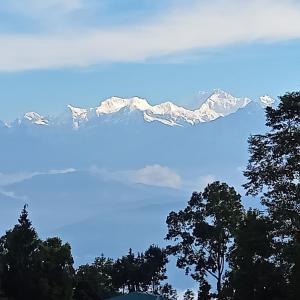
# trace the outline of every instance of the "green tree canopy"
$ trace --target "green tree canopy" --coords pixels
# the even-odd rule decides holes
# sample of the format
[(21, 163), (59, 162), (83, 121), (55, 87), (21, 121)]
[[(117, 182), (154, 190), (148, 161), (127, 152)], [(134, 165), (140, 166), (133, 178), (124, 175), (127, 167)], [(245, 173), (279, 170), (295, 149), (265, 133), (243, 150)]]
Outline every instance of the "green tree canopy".
[(229, 254), (229, 269), (227, 273), (228, 282), (226, 284), (224, 290), (229, 289), (226, 299), (230, 299), (237, 300), (241, 299), (246, 300), (277, 300), (284, 299), (287, 291), (286, 284), (283, 271), (273, 258), (277, 250), (274, 243), (272, 231), (273, 225), (269, 218), (263, 215), (257, 210), (249, 210), (243, 217), (236, 230), (234, 236), (234, 243)]
[(229, 245), (242, 214), (241, 196), (232, 188), (225, 183), (215, 182), (206, 187), (202, 193), (194, 192), (186, 208), (178, 212), (171, 212), (167, 218), (168, 232), (166, 239), (174, 242), (174, 244), (168, 246), (169, 253), (177, 256), (177, 267), (185, 269), (187, 275), (190, 273), (193, 279), (197, 280), (200, 284), (200, 295), (204, 300), (210, 287), (206, 280), (210, 276), (216, 280), (217, 286), (217, 291), (216, 298), (220, 294), (222, 286), (222, 277), (224, 273), (225, 262), (229, 249)]
[(280, 102), (277, 108), (268, 107), (266, 110), (266, 124), (270, 130), (264, 134), (251, 136), (249, 140), (249, 145), (250, 157), (247, 169), (244, 173), (248, 180), (245, 186), (248, 194), (253, 196), (260, 195), (262, 204), (266, 206), (268, 213), (273, 225), (273, 243), (276, 248), (275, 256), (276, 262), (284, 272), (286, 281), (288, 282), (289, 299), (300, 299), (300, 290), (296, 282), (300, 282), (300, 256), (299, 252), (300, 232), (300, 92), (292, 92), (280, 97)]
[(114, 296), (118, 293), (118, 287), (114, 287), (113, 278), (112, 280), (114, 263), (112, 259), (102, 256), (95, 259), (94, 263), (90, 265), (86, 264), (79, 267), (76, 273), (75, 279), (74, 298), (76, 300), (102, 300), (110, 298)]
[(49, 238), (45, 241), (40, 242), (35, 260), (35, 271), (38, 278), (39, 294), (42, 299), (47, 300), (67, 300), (72, 298), (73, 288), (73, 274), (74, 276), (73, 261), (70, 244), (63, 244), (59, 238), (55, 237), (56, 238)]
[(39, 241), (37, 234), (28, 217), (27, 207), (25, 205), (18, 220), (18, 224), (11, 230), (7, 231), (5, 235), (1, 239), (1, 245), (0, 247), (3, 264), (3, 276), (2, 287), (4, 291), (10, 298), (18, 300), (20, 299), (27, 300), (36, 299), (36, 287), (34, 267), (35, 259), (38, 251)]
[(250, 136), (249, 145), (250, 157), (247, 169), (244, 173), (248, 181), (245, 185), (248, 194), (255, 195), (262, 194), (261, 201), (267, 207), (270, 214), (282, 234), (287, 236), (300, 231), (300, 146), (300, 92), (293, 92), (280, 97), (280, 105), (276, 108), (266, 107), (266, 124), (271, 130), (264, 134)]
[(185, 293), (184, 292), (183, 300), (194, 300), (195, 296), (194, 292), (192, 290), (188, 289), (187, 289)]
[(69, 300), (72, 298), (73, 260), (71, 253), (71, 248), (69, 244), (63, 244), (59, 238), (51, 238), (44, 241), (40, 240), (28, 217), (27, 207), (24, 206), (17, 224), (12, 230), (7, 231), (5, 235), (0, 240), (0, 254), (3, 272), (2, 281), (2, 289), (8, 298), (14, 300), (38, 300), (42, 299), (49, 300)]
[(128, 292), (143, 291), (148, 291), (157, 292), (160, 284), (163, 280), (167, 279), (166, 272), (166, 265), (168, 261), (166, 250), (152, 244), (144, 253), (139, 253), (136, 256), (131, 249), (130, 249), (128, 254), (116, 260), (114, 264), (113, 272), (113, 276), (114, 284), (120, 288), (124, 291), (127, 290)]
[(178, 297), (176, 289), (173, 288), (171, 284), (166, 283), (160, 286), (159, 286), (158, 290), (158, 294), (162, 296), (166, 299), (173, 300), (177, 300), (177, 296)]
[(165, 250), (157, 246), (153, 245), (151, 245), (145, 252), (143, 255), (142, 272), (144, 275), (145, 280), (144, 284), (152, 287), (152, 292), (156, 292), (159, 285), (161, 281), (167, 279), (166, 272), (166, 265), (168, 261), (167, 255)]

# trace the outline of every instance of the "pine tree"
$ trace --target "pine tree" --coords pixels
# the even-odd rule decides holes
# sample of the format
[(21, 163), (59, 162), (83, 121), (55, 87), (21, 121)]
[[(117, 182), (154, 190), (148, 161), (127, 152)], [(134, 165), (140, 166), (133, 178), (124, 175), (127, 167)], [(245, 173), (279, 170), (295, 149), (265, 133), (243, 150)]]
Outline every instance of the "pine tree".
[(7, 231), (5, 236), (2, 237), (2, 254), (4, 270), (3, 273), (3, 289), (7, 296), (16, 300), (27, 300), (38, 299), (35, 277), (34, 268), (35, 257), (37, 253), (39, 242), (37, 234), (35, 230), (32, 226), (31, 222), (28, 218), (27, 206), (25, 205), (18, 220), (18, 224), (11, 230)]
[(2, 288), (8, 298), (15, 300), (69, 300), (72, 298), (73, 264), (73, 259), (71, 253), (71, 248), (69, 244), (63, 244), (59, 238), (50, 238), (45, 241), (39, 240), (37, 233), (28, 217), (27, 206), (24, 207), (18, 220), (18, 224), (11, 230), (7, 231), (5, 235), (0, 240), (0, 254), (3, 270)]

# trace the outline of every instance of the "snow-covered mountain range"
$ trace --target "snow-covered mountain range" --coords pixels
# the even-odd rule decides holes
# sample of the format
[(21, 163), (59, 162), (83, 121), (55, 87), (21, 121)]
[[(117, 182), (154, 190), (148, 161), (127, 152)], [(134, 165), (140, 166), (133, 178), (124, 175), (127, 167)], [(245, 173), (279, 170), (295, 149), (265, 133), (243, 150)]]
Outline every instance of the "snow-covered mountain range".
[(31, 124), (44, 126), (71, 125), (72, 128), (77, 129), (88, 124), (96, 122), (117, 122), (121, 120), (134, 118), (134, 116), (138, 116), (146, 122), (157, 122), (169, 126), (182, 126), (195, 125), (201, 123), (212, 121), (221, 117), (225, 117), (236, 112), (240, 109), (245, 107), (251, 103), (254, 103), (263, 108), (272, 104), (276, 101), (269, 96), (262, 96), (256, 102), (246, 97), (235, 97), (228, 93), (221, 90), (214, 90), (213, 92), (201, 92), (202, 103), (199, 108), (192, 110), (179, 106), (170, 101), (155, 105), (151, 105), (145, 99), (137, 97), (129, 98), (112, 97), (102, 101), (98, 107), (92, 108), (78, 108), (68, 104), (68, 111), (60, 116), (52, 117), (45, 117), (35, 112), (26, 112), (22, 119), (18, 119), (7, 127), (25, 124)]
[(238, 188), (245, 182), (242, 173), (248, 159), (248, 149), (247, 140), (251, 134), (257, 134), (265, 131), (264, 107), (274, 104), (272, 97), (264, 96), (252, 101), (248, 98), (238, 98), (219, 90), (208, 93), (199, 93), (198, 104), (194, 109), (183, 108), (171, 102), (152, 105), (145, 100), (137, 97), (126, 99), (113, 97), (101, 102), (99, 106), (92, 108), (78, 108), (70, 105), (60, 115), (49, 117), (33, 112), (28, 112), (21, 118), (9, 124), (0, 121), (0, 138), (1, 144), (0, 167), (0, 228), (9, 228), (26, 202), (34, 216), (33, 222), (43, 228), (42, 236), (61, 236), (72, 244), (77, 263), (86, 263), (88, 258), (92, 259), (100, 253), (108, 253), (114, 257), (122, 255), (131, 247), (138, 251), (145, 249), (148, 245), (162, 241), (166, 229), (165, 218), (170, 211), (181, 209), (189, 199), (192, 192), (202, 190), (206, 184), (215, 180), (223, 181)]

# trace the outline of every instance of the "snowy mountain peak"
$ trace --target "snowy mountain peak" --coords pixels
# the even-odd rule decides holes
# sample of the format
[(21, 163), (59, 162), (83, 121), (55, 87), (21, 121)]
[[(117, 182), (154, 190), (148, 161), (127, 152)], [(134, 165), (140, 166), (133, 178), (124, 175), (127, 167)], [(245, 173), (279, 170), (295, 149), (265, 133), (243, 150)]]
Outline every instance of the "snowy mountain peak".
[(144, 120), (148, 122), (156, 121), (171, 126), (179, 125), (180, 126), (188, 124), (194, 125), (201, 122), (205, 122), (213, 120), (219, 117), (225, 116), (235, 112), (239, 109), (247, 105), (251, 100), (247, 98), (237, 98), (219, 89), (214, 91), (211, 93), (207, 93), (207, 99), (197, 110), (191, 110), (178, 106), (172, 102), (168, 101), (163, 103), (152, 106), (144, 99), (138, 97), (128, 98), (112, 97), (101, 102), (100, 106), (95, 109), (97, 116), (100, 117), (103, 115), (115, 115), (113, 114), (129, 111), (138, 111), (143, 112)]
[(261, 104), (263, 108), (270, 106), (271, 106), (275, 103), (275, 99), (274, 99), (271, 97), (267, 95), (266, 95), (259, 97), (260, 103)]
[(213, 92), (208, 98), (202, 105), (199, 110), (203, 113), (205, 111), (209, 112), (212, 114), (216, 114), (220, 116), (225, 116), (235, 112), (239, 109), (244, 107), (250, 103), (251, 101), (250, 99), (245, 97), (241, 98), (235, 97), (228, 93), (222, 90), (218, 89), (213, 91)]
[(166, 125), (173, 126), (177, 125), (181, 126), (185, 124), (189, 124), (193, 125), (196, 123), (201, 122), (196, 112), (176, 105), (169, 101), (153, 106), (144, 113), (144, 119), (149, 122), (156, 121), (160, 122)]
[(221, 89), (213, 89), (213, 91), (211, 95), (211, 96), (214, 95), (219, 95), (217, 96), (225, 98), (229, 97), (232, 97), (232, 95), (225, 91)]
[(34, 124), (39, 125), (49, 125), (49, 120), (46, 119), (46, 118), (35, 112), (29, 112), (25, 113), (23, 118), (28, 121), (29, 121)]
[(88, 111), (88, 109), (82, 108), (74, 107), (70, 105), (68, 105), (68, 107), (72, 114), (73, 119), (87, 119)]
[(74, 107), (70, 105), (68, 105), (69, 110), (71, 111), (73, 123), (73, 127), (77, 129), (78, 127), (79, 129), (80, 124), (84, 122), (88, 121), (88, 117), (89, 109)]
[[(48, 119), (34, 112), (29, 112), (24, 115), (23, 119), (18, 119), (13, 125), (20, 125), (24, 122), (28, 124), (48, 125), (55, 126), (68, 126), (72, 125), (75, 130), (83, 126), (95, 126), (104, 122), (108, 123), (110, 122), (115, 123), (137, 118), (149, 122), (156, 122), (171, 126), (182, 126), (195, 125), (200, 123), (207, 122), (229, 115), (236, 112), (240, 109), (246, 107), (252, 100), (245, 97), (236, 97), (220, 89), (216, 89), (211, 92), (199, 92), (200, 102), (197, 109), (188, 109), (177, 105), (170, 101), (165, 102), (155, 105), (151, 105), (145, 99), (138, 97), (126, 98), (116, 97), (112, 97), (102, 101), (98, 107), (90, 108), (79, 108), (68, 104), (68, 110), (59, 116)], [(274, 104), (275, 100), (269, 96), (263, 96), (259, 98), (261, 108)]]
[(180, 107), (169, 101), (168, 101), (154, 106), (153, 105), (152, 109), (154, 112), (164, 114), (169, 113), (169, 114), (178, 112), (179, 111), (185, 108)]
[(100, 106), (96, 108), (96, 112), (98, 116), (104, 114), (109, 114), (117, 112), (124, 108), (128, 108), (130, 111), (135, 110), (145, 111), (151, 107), (148, 102), (144, 99), (138, 97), (128, 98), (112, 97), (102, 102), (101, 102)]

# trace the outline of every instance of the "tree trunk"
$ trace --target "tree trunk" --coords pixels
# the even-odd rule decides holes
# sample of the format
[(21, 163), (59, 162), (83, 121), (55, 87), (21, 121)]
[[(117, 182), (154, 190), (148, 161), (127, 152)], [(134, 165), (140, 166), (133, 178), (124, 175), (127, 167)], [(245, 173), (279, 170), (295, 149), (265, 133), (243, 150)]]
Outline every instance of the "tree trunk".
[(217, 286), (217, 298), (220, 299), (221, 287), (221, 274), (218, 275)]

